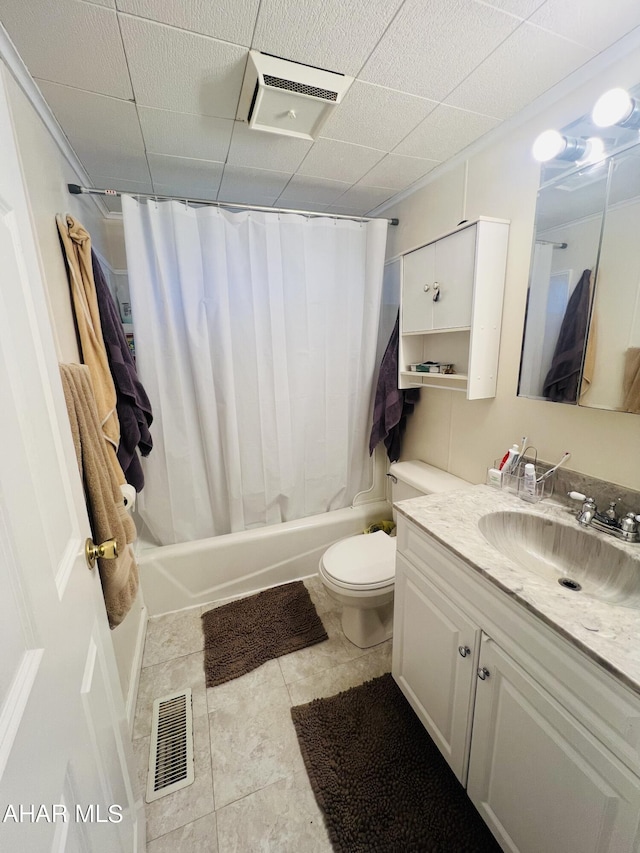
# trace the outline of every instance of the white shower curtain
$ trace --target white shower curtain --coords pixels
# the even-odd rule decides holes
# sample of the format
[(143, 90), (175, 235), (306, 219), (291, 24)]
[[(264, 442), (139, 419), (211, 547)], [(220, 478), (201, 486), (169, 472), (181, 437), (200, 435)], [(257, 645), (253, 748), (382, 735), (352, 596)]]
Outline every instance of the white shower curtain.
[(371, 467), (367, 447), (377, 366), (375, 362), (387, 225), (385, 220), (366, 223), (251, 211), (232, 213), (213, 207), (190, 207), (180, 202), (141, 202), (124, 196), (123, 211), (138, 372), (154, 407), (153, 452), (144, 462), (146, 485), (138, 504), (143, 519), (160, 544), (193, 540), (298, 518), (349, 505), (356, 493), (370, 485)]

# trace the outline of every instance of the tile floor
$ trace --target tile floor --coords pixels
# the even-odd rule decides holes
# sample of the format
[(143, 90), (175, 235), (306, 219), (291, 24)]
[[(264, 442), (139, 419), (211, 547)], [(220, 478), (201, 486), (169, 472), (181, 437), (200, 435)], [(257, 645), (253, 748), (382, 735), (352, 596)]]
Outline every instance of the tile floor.
[(193, 690), (195, 777), (193, 785), (146, 805), (147, 831), (147, 853), (315, 853), (330, 853), (331, 849), (323, 821), (307, 779), (290, 715), (290, 707), (342, 691), (391, 670), (391, 640), (366, 651), (353, 646), (343, 635), (337, 607), (316, 577), (305, 581), (329, 637), (327, 641), (271, 661), (243, 677), (214, 688), (205, 688), (200, 614), (215, 604), (150, 619), (147, 631), (134, 726), (134, 743), (141, 783), (145, 786), (153, 700), (167, 693), (189, 687)]

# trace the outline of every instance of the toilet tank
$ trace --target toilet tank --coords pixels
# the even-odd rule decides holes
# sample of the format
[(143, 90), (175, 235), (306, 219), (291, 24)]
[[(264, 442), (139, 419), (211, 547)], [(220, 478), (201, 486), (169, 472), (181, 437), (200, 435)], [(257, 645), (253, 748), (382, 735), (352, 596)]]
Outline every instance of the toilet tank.
[(449, 473), (421, 461), (417, 460), (393, 463), (389, 466), (389, 472), (391, 483), (391, 502), (468, 487), (470, 483)]

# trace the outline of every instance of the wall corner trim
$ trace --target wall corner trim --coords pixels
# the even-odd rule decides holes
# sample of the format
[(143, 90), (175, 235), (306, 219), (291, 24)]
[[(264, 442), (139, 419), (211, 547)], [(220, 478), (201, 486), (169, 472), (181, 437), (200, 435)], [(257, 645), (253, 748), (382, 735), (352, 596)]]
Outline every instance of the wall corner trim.
[[(89, 186), (93, 183), (85, 170), (54, 115), (4, 27), (0, 22), (0, 58), (25, 95), (45, 126), (60, 152), (82, 184)], [(106, 218), (110, 212), (100, 197), (92, 196), (92, 200), (101, 215)]]

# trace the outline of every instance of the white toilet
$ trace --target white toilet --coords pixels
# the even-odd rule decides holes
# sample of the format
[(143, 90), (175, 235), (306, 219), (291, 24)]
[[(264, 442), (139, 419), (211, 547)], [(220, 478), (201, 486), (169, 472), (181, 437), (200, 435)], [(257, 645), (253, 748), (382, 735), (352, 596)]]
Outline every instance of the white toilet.
[[(380, 531), (370, 534), (358, 534), (341, 540), (330, 546), (320, 559), (319, 574), (328, 594), (342, 605), (342, 626), (345, 636), (358, 647), (367, 648), (389, 639), (393, 632), (393, 600), (395, 577), (396, 538)], [(468, 482), (420, 461), (392, 463), (389, 470), (393, 502), (416, 497), (468, 487)]]

